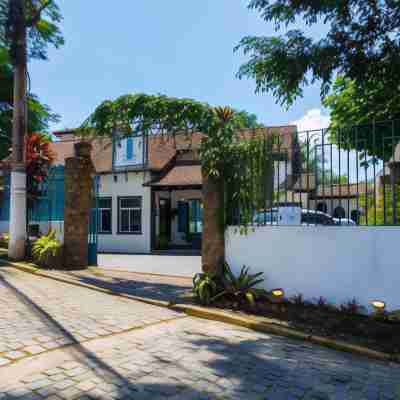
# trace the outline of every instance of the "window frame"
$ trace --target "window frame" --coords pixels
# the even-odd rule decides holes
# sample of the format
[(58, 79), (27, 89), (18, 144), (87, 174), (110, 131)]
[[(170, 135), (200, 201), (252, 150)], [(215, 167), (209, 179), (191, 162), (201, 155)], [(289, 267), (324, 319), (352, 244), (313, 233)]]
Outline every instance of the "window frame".
[[(203, 209), (204, 204), (202, 198), (192, 198), (186, 200), (188, 204), (188, 228), (187, 226), (188, 232), (186, 232), (190, 235), (202, 235), (203, 233), (204, 224)], [(200, 218), (197, 220), (192, 219), (193, 205), (193, 203), (198, 203), (199, 205), (198, 209)], [(191, 223), (194, 223), (196, 227), (195, 232), (191, 232)], [(201, 231), (197, 230), (198, 226), (198, 222), (201, 222)]]
[[(117, 200), (118, 204), (118, 222), (117, 231), (118, 235), (142, 235), (143, 233), (143, 196), (118, 196)], [(121, 211), (124, 210), (129, 210), (129, 219), (131, 214), (130, 212), (136, 210), (140, 210), (140, 231), (122, 231), (121, 228)], [(124, 200), (129, 200), (132, 199), (140, 199), (141, 204), (140, 208), (138, 207), (121, 208), (121, 201)]]
[[(98, 222), (97, 233), (103, 235), (112, 235), (113, 233), (113, 198), (110, 196), (100, 196), (102, 197), (98, 197)], [(104, 231), (100, 228), (102, 228), (101, 220), (102, 222), (101, 213), (102, 210), (110, 210), (111, 216), (110, 214), (111, 220), (111, 230), (109, 231)], [(106, 208), (100, 207), (100, 201), (103, 200), (110, 200), (111, 204), (110, 208)]]

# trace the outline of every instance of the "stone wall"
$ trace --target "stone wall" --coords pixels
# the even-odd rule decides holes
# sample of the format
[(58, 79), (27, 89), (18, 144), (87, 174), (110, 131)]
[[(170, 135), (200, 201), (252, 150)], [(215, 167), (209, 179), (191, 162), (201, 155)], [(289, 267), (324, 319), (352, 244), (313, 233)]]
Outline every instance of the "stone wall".
[(66, 159), (65, 166), (65, 199), (64, 222), (64, 264), (67, 269), (78, 269), (88, 267), (88, 235), (90, 214), (92, 206), (92, 193), (94, 168), (90, 156), (90, 144), (86, 143), (77, 143), (75, 147), (76, 156)]
[(217, 273), (221, 272), (222, 264), (225, 258), (225, 244), (224, 227), (221, 221), (220, 209), (221, 211), (224, 207), (222, 194), (223, 192), (223, 183), (215, 181), (207, 177), (203, 174), (203, 228), (202, 251), (202, 268), (204, 272), (213, 273)]

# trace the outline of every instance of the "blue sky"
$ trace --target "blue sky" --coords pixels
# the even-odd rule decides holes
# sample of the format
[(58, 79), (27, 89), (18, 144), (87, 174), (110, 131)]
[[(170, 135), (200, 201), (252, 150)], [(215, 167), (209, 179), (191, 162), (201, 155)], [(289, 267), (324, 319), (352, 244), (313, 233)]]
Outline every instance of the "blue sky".
[(276, 104), (271, 95), (256, 95), (254, 82), (246, 80), (241, 81), (234, 77), (240, 65), (246, 59), (243, 55), (233, 52), (234, 47), (244, 35), (269, 35), (273, 33), (272, 27), (263, 22), (257, 13), (247, 10), (247, 0), (122, 0), (106, 1), (58, 0), (64, 18), (62, 28), (67, 44), (59, 50), (50, 49), (48, 62), (31, 62), (30, 67), (32, 91), (62, 117), (61, 122), (51, 128), (56, 129), (72, 128), (78, 126), (104, 99), (112, 99), (127, 93), (142, 92), (153, 94), (162, 93), (170, 96), (194, 98), (215, 105), (227, 105), (258, 114), (259, 120), (269, 125), (282, 125), (297, 121), (305, 128), (326, 125), (328, 119), (322, 115), (318, 85), (306, 89), (304, 97), (288, 110)]

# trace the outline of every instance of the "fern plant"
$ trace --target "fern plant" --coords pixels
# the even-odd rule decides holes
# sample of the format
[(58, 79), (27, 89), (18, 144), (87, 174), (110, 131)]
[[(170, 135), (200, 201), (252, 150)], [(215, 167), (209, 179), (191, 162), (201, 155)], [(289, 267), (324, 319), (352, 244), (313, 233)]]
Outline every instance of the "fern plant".
[(56, 258), (59, 254), (61, 249), (61, 242), (56, 239), (56, 233), (53, 229), (46, 235), (42, 236), (37, 240), (33, 244), (32, 251), (32, 255), (35, 261), (44, 266), (49, 266), (51, 260)]
[(211, 300), (214, 301), (222, 297), (229, 297), (240, 302), (246, 302), (253, 306), (256, 300), (264, 291), (255, 287), (256, 286), (264, 281), (264, 278), (261, 278), (263, 272), (252, 274), (249, 273), (249, 268), (245, 266), (241, 269), (240, 275), (236, 277), (233, 273), (229, 265), (225, 262), (223, 272), (223, 278), (222, 278), (224, 289)]

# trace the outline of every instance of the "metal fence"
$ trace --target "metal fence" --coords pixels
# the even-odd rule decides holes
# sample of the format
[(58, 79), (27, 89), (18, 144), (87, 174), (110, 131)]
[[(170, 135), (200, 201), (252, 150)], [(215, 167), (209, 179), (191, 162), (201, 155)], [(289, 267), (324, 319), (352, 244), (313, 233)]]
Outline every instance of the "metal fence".
[[(265, 163), (267, 169), (263, 175), (254, 178), (250, 172), (246, 178), (255, 191), (250, 205), (252, 212), (251, 225), (278, 225), (282, 223), (282, 216), (290, 206), (301, 210), (299, 223), (303, 225), (344, 225), (348, 226), (363, 225), (399, 225), (400, 214), (400, 120), (379, 122), (338, 129), (333, 128), (300, 132), (291, 132), (283, 131), (274, 135), (274, 144), (266, 156), (269, 161)], [(241, 219), (250, 206), (238, 203), (229, 217), (233, 225), (241, 225)], [(255, 161), (249, 157), (247, 166)], [(258, 199), (262, 188), (262, 200)], [(241, 168), (246, 172), (246, 164)]]

